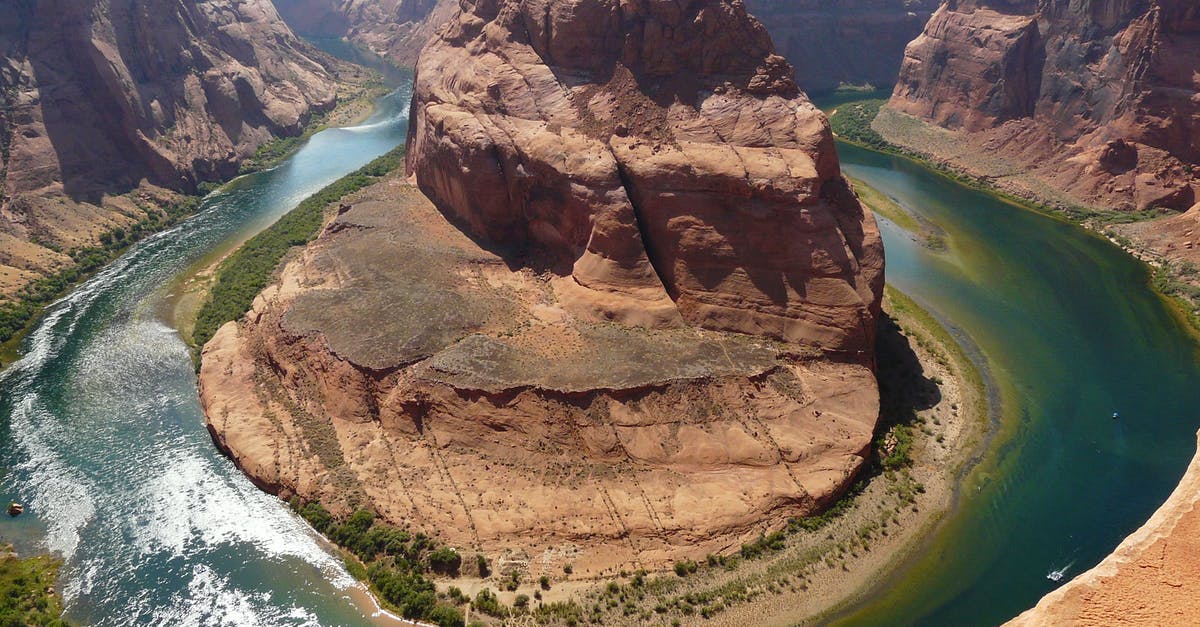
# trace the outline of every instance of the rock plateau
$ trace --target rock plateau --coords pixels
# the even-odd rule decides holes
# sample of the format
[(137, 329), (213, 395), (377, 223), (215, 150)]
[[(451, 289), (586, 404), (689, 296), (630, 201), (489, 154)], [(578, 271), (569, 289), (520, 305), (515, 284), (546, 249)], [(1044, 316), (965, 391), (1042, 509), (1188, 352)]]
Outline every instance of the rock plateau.
[(203, 351), (202, 398), (215, 440), (266, 490), (320, 500), (338, 511), (371, 506), (384, 517), (538, 573), (557, 574), (570, 562), (579, 578), (630, 566), (654, 567), (731, 548), (794, 517), (817, 513), (846, 489), (867, 458), (878, 411), (873, 342), (883, 283), (882, 245), (875, 223), (842, 179), (827, 120), (796, 87), (790, 67), (740, 2), (624, 0), (463, 0), (460, 11), (424, 49), (418, 62), (407, 165), (415, 187), (398, 174), (346, 200), (322, 233), (259, 298), (245, 321), (225, 325)]
[(268, 0), (154, 0), (122, 3), (109, 0), (12, 0), (0, 12), (0, 293), (11, 293), (34, 278), (51, 273), (73, 262), (62, 251), (94, 244), (102, 232), (130, 224), (172, 196), (166, 190), (193, 191), (199, 182), (219, 180), (236, 174), (239, 163), (273, 135), (298, 134), (312, 113), (333, 107), (337, 89), (322, 58), (292, 35)]

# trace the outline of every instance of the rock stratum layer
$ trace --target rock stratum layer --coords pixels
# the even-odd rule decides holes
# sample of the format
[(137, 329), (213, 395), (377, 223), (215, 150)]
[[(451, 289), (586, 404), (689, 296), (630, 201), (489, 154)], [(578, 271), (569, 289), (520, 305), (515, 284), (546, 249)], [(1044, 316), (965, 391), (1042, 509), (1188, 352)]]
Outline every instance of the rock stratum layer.
[(889, 89), (895, 84), (905, 48), (920, 33), (941, 0), (746, 0), (747, 9), (766, 26), (780, 50), (795, 66), (797, 81), (810, 93), (833, 90), (841, 85), (869, 85)]
[(317, 37), (342, 37), (399, 66), (410, 67), (414, 65), (421, 49), (443, 23), (453, 16), (458, 4), (456, 0), (275, 0), (275, 4), (288, 23), (302, 35)]
[(883, 278), (882, 245), (874, 222), (841, 178), (826, 119), (801, 94), (761, 26), (736, 2), (509, 1), (468, 3), (421, 55), (414, 98), (408, 163), (420, 190), (396, 175), (346, 201), (324, 231), (259, 299), (245, 322), (225, 325), (203, 352), (202, 397), (214, 439), (258, 482), (272, 492), (320, 500), (341, 511), (366, 505), (387, 518), (543, 574), (558, 574), (568, 562), (584, 577), (627, 566), (660, 567), (682, 557), (726, 550), (795, 516), (817, 513), (848, 486), (867, 456), (879, 409), (872, 353)]
[(1188, 0), (952, 0), (936, 12), (921, 35), (908, 46), (890, 108), (961, 133), (958, 162), (989, 161), (979, 154), (1004, 156), (1008, 163), (984, 174), (1006, 177), (1019, 169), (1034, 180), (1024, 186), (1038, 196), (1040, 185), (1065, 193), (1073, 203), (1110, 209), (1127, 210), (1159, 207), (1183, 210), (1195, 204), (1197, 183), (1190, 166), (1200, 161), (1200, 72), (1200, 7)]
[(1148, 626), (1193, 624), (1200, 613), (1200, 454), (1197, 454), (1180, 484), (1164, 504), (1145, 525), (1125, 539), (1115, 551), (1098, 565), (1043, 598), (1036, 607), (1022, 614), (1008, 624), (1014, 627), (1065, 625), (1141, 625)]
[[(162, 190), (193, 191), (199, 182), (225, 179), (237, 173), (239, 163), (274, 135), (298, 134), (312, 113), (333, 107), (337, 89), (321, 57), (294, 37), (268, 0), (155, 0), (134, 3), (105, 0), (14, 0), (0, 14), (0, 224), (0, 290), (8, 293), (23, 283), (72, 263), (61, 251), (95, 243), (100, 233), (134, 222), (168, 194)], [(142, 197), (114, 197), (141, 187)]]

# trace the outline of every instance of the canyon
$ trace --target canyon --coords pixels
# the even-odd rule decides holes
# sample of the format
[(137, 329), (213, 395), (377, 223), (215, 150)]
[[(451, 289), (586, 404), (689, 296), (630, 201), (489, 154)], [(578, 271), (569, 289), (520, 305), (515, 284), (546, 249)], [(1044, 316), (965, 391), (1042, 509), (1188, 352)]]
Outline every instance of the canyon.
[(281, 14), (291, 27), (304, 36), (319, 38), (343, 38), (398, 66), (409, 67), (414, 66), (421, 49), (441, 25), (451, 18), (458, 9), (458, 0), (275, 0)]
[(238, 173), (238, 165), (274, 136), (299, 134), (312, 115), (332, 109), (338, 93), (331, 60), (296, 38), (281, 20), (269, 0), (182, 3), (165, 0), (124, 4), (107, 0), (37, 2), (17, 0), (0, 12), (0, 221), (0, 294), (11, 297), (36, 278), (51, 275), (76, 263), (70, 252), (98, 244), (103, 234), (129, 228), (180, 199), (179, 193), (194, 193), (200, 183), (225, 180)]
[(795, 66), (797, 82), (809, 93), (829, 92), (841, 86), (870, 86), (880, 89), (889, 89), (895, 84), (906, 45), (920, 34), (932, 14), (942, 4), (940, 0), (746, 0), (747, 9), (766, 26), (779, 49)]
[(1124, 212), (1155, 210), (1187, 213), (1187, 217), (1123, 229), (1139, 244), (1167, 259), (1190, 260), (1196, 245), (1192, 224), (1198, 215), (1194, 166), (1200, 159), (1200, 105), (1193, 96), (1200, 87), (1194, 69), (1200, 65), (1200, 7), (1183, 0), (1066, 2), (1061, 0), (1021, 1), (960, 0), (946, 3), (908, 47), (893, 97), (874, 125), (887, 139), (982, 177), (1007, 190), (1057, 206)]
[(883, 252), (878, 229), (842, 178), (826, 118), (805, 98), (763, 27), (738, 4), (707, 0), (681, 6), (610, 0), (556, 2), (470, 1), (424, 50), (418, 63), (406, 163), (415, 187), (400, 173), (345, 200), (320, 237), (291, 262), (241, 323), (225, 324), (202, 352), (201, 396), (214, 440), (269, 492), (321, 501), (337, 513), (370, 506), (385, 518), (525, 569), (535, 578), (573, 565), (574, 576), (588, 578), (630, 567), (661, 568), (676, 560), (729, 550), (796, 517), (819, 513), (847, 488), (867, 459), (879, 410), (873, 344), (883, 285)]

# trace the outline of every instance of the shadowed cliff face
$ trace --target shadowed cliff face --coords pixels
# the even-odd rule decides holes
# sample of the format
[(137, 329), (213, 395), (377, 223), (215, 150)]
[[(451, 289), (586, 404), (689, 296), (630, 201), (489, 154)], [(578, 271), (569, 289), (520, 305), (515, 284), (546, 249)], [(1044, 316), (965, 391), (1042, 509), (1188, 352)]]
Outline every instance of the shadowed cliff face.
[(143, 179), (170, 188), (188, 190), (197, 182), (234, 175), (239, 160), (272, 135), (298, 132), (311, 110), (331, 107), (337, 94), (328, 73), (286, 29), (267, 0), (240, 3), (163, 0), (136, 3), (53, 0), (22, 5), (4, 24), (8, 71), (5, 82), (13, 102), (11, 146), (6, 185), (9, 194), (36, 190), (59, 181), (72, 199), (98, 201), (100, 193), (132, 189)]
[(882, 278), (882, 247), (874, 224), (842, 181), (827, 120), (797, 89), (789, 63), (776, 54), (763, 26), (748, 16), (741, 2), (621, 3), (615, 0), (499, 2), (464, 2), (462, 17), (449, 23), (421, 54), (414, 99), (408, 165), (424, 191), (469, 233), (519, 259), (574, 277), (580, 308), (603, 318), (665, 326), (683, 320), (703, 327), (762, 335), (829, 349), (871, 353)]
[[(171, 201), (169, 190), (191, 192), (198, 183), (232, 177), (240, 163), (274, 135), (298, 134), (313, 112), (333, 107), (337, 89), (319, 54), (293, 36), (268, 0), (150, 0), (135, 2), (108, 0), (12, 0), (0, 11), (0, 250), (0, 294), (13, 291), (30, 280), (69, 265), (72, 260), (55, 251), (93, 245), (100, 233), (136, 222), (151, 207)], [(118, 196), (139, 189), (139, 199)]]
[(795, 66), (797, 83), (810, 93), (832, 90), (842, 84), (860, 85), (868, 83), (877, 87), (887, 88), (895, 84), (905, 46), (918, 35), (941, 0), (746, 0), (747, 9), (766, 26), (779, 49)]
[(923, 34), (910, 44), (890, 107), (952, 129), (989, 132), (988, 139), (1001, 150), (1033, 165), (1058, 161), (1059, 175), (1046, 174), (1054, 185), (1089, 203), (1132, 208), (1155, 206), (1186, 208), (1194, 201), (1194, 181), (1184, 165), (1200, 161), (1200, 104), (1192, 98), (1200, 87), (1196, 71), (1200, 66), (1200, 7), (1185, 0), (960, 0), (948, 2), (932, 17)]
[(457, 7), (456, 0), (275, 0), (275, 4), (288, 24), (300, 34), (312, 37), (344, 37), (397, 65), (406, 67), (414, 65), (419, 52), (440, 25), (452, 16)]

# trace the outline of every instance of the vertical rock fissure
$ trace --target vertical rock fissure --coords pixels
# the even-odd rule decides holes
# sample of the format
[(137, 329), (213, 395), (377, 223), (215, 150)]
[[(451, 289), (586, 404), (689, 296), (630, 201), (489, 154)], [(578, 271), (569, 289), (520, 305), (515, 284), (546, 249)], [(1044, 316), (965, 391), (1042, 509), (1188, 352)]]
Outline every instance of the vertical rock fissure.
[(660, 267), (661, 261), (658, 254), (657, 247), (647, 230), (644, 215), (635, 197), (636, 193), (633, 181), (621, 160), (612, 150), (610, 145), (609, 149), (613, 156), (619, 178), (628, 198), (638, 232), (649, 263), (655, 274), (671, 299), (677, 302), (679, 297), (679, 293), (673, 281), (668, 281)]

